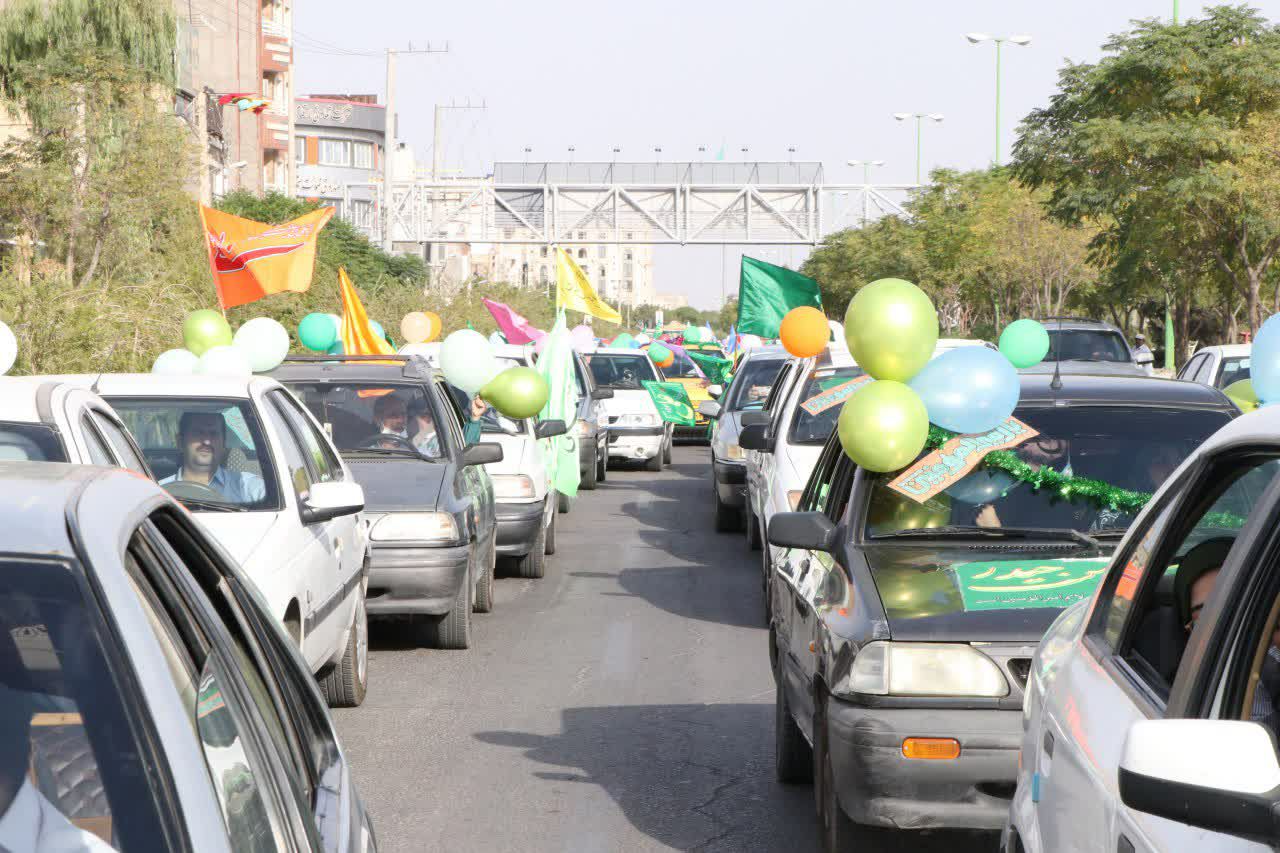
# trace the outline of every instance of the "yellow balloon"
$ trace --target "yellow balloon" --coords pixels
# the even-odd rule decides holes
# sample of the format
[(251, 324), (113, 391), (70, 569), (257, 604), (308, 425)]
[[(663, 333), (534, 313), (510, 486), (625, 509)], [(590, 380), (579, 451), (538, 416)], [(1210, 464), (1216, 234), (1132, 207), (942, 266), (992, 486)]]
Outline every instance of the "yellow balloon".
[(1242, 413), (1249, 413), (1259, 408), (1260, 401), (1255, 392), (1250, 379), (1244, 379), (1231, 383), (1222, 390), (1238, 407)]
[(875, 379), (906, 382), (918, 373), (932, 357), (939, 334), (937, 314), (927, 294), (910, 282), (891, 278), (871, 282), (857, 292), (847, 308), (844, 326), (846, 343), (857, 364)]

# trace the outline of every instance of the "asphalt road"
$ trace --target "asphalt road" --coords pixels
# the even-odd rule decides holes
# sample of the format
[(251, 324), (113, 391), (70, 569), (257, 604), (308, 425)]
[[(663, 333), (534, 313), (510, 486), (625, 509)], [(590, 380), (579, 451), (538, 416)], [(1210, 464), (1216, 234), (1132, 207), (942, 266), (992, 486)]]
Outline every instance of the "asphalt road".
[[(457, 652), (416, 649), (408, 633), (392, 623), (372, 626), (369, 693), (363, 707), (334, 714), (383, 851), (449, 851), (455, 853), (507, 851), (804, 851), (820, 849), (811, 786), (783, 787), (773, 777), (773, 683), (768, 667), (758, 576), (759, 554), (748, 551), (743, 536), (714, 533), (707, 448), (676, 447), (674, 465), (661, 473), (614, 469), (596, 492), (583, 492), (569, 514), (558, 516), (558, 549), (543, 580), (499, 579), (495, 612), (476, 616), (471, 650)], [(887, 839), (883, 849), (961, 849), (974, 839), (911, 836)], [(993, 851), (996, 841), (983, 836), (972, 849)]]

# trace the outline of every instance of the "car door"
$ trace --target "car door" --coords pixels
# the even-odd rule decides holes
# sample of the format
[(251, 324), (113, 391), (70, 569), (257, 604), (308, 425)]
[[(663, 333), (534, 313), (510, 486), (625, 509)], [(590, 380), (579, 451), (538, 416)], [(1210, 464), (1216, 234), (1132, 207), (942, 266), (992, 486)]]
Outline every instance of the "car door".
[(464, 417), (456, 399), (443, 380), (437, 380), (433, 390), (449, 434), (450, 453), (454, 459), (455, 471), (455, 492), (463, 500), (471, 505), (471, 520), (474, 527), (474, 533), (481, 550), (488, 547), (496, 534), (496, 514), (492, 481), (481, 465), (467, 466), (462, 463), (466, 444), (463, 434)]
[[(760, 497), (763, 487), (763, 461), (769, 454), (763, 451), (747, 450), (745, 454), (748, 485), (748, 495), (751, 511), (758, 516), (760, 512)], [(765, 401), (762, 411), (767, 417), (772, 415), (775, 409), (781, 405), (781, 400), (785, 395), (795, 362), (789, 360), (781, 370), (776, 382)]]

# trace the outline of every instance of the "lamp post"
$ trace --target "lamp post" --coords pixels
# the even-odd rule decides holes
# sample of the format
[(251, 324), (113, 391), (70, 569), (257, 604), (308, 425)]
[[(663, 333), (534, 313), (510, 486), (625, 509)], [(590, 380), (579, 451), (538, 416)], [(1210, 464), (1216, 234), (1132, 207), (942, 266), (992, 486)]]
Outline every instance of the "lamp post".
[(862, 160), (849, 160), (848, 165), (854, 167), (861, 166), (863, 170), (864, 181), (862, 194), (863, 200), (862, 227), (865, 228), (869, 220), (870, 190), (870, 169), (873, 167), (879, 167), (884, 165), (886, 161), (880, 160), (874, 160), (870, 161)]
[(944, 119), (944, 115), (937, 113), (928, 114), (922, 113), (899, 112), (892, 115), (897, 121), (904, 121), (914, 117), (916, 124), (916, 183), (921, 184), (922, 127), (922, 120), (927, 118), (936, 123), (941, 123)]
[(969, 33), (964, 36), (972, 44), (978, 44), (988, 41), (994, 42), (996, 57), (996, 89), (995, 112), (996, 128), (994, 165), (999, 166), (1002, 158), (1001, 139), (1001, 88), (1002, 84), (1001, 51), (1002, 44), (1006, 41), (1016, 45), (1026, 47), (1033, 39), (1027, 35), (999, 36), (992, 36), (982, 33)]
[(569, 163), (573, 163), (575, 153), (576, 149), (574, 146), (569, 146), (567, 150), (568, 150), (569, 159)]

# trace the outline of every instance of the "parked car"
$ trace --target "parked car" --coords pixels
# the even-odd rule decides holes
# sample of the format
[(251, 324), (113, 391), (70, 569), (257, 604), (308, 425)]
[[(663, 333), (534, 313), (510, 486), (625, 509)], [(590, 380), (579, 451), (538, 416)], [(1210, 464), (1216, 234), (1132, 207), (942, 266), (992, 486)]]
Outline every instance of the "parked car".
[(471, 643), (472, 611), (489, 612), (494, 604), (494, 569), (497, 544), (494, 485), (482, 466), (503, 459), (503, 447), (488, 442), (466, 446), (460, 410), (440, 372), (418, 357), (346, 357), (341, 359), (302, 356), (289, 359), (271, 374), (293, 392), (336, 444), (356, 480), (365, 487), (371, 544), (368, 608), (371, 617), (411, 617), (424, 644), (447, 649), (467, 649)]
[(192, 512), (260, 588), (273, 613), (300, 649), (332, 705), (351, 706), (362, 703), (367, 683), (366, 589), (369, 559), (369, 526), (360, 516), (366, 496), (326, 434), (285, 388), (271, 378), (107, 374), (76, 379), (97, 389), (127, 425), (159, 483)]
[[(695, 412), (695, 426), (676, 425), (672, 431), (675, 437), (703, 440), (707, 439), (710, 419), (700, 412), (700, 404), (712, 399), (709, 390), (712, 383), (696, 369), (692, 360), (680, 354), (676, 354), (672, 365), (661, 370), (665, 378), (684, 386)], [(720, 358), (725, 358), (722, 348), (717, 344), (690, 343), (682, 345), (686, 352), (692, 352)]]
[(1276, 745), (1280, 729), (1280, 658), (1277, 616), (1280, 611), (1280, 554), (1277, 550), (1277, 475), (1280, 471), (1280, 412), (1267, 408), (1237, 419), (1206, 441), (1175, 473), (1136, 520), (1111, 561), (1095, 597), (1064, 612), (1049, 629), (1032, 659), (1023, 714), (1022, 760), (1002, 850), (1035, 853), (1069, 848), (1142, 852), (1202, 850), (1226, 853), (1273, 850), (1280, 840), (1276, 822), (1280, 768)]
[[(1093, 489), (1031, 485), (975, 458), (972, 472), (938, 492), (929, 470), (874, 474), (856, 467), (832, 434), (794, 512), (775, 514), (769, 522), (769, 541), (781, 549), (774, 576), (770, 652), (776, 679), (776, 775), (788, 782), (813, 781), (827, 850), (842, 850), (864, 834), (865, 827), (1000, 829), (1007, 820), (1022, 739), (1023, 690), (1035, 645), (1061, 609), (1092, 594), (1131, 518)], [(1200, 442), (1231, 420), (1236, 411), (1225, 396), (1211, 389), (1164, 379), (1070, 376), (1057, 383), (1049, 376), (1025, 376), (1009, 447), (1027, 465), (1135, 492), (1151, 492)], [(1119, 737), (1114, 719), (1088, 700), (1083, 683), (1073, 692), (1075, 715), (1097, 715), (1098, 738)], [(1071, 842), (1050, 849), (1115, 849)], [(1070, 797), (1065, 791), (1051, 801), (1062, 814)]]
[(664, 377), (649, 359), (645, 351), (637, 348), (602, 348), (584, 353), (584, 357), (598, 386), (613, 391), (613, 397), (602, 401), (608, 437), (608, 456), (612, 460), (644, 462), (646, 470), (659, 471), (671, 460), (672, 425), (662, 420), (650, 395), (641, 383), (645, 381), (664, 381)]
[(214, 853), (250, 850), (372, 851), (377, 842), (325, 704), (302, 656), (231, 556), (155, 482), (123, 471), (62, 464), (0, 462), (0, 512), (7, 521), (0, 551), (0, 764), (0, 787), (14, 795), (3, 811), (4, 844), (15, 850), (185, 850)]
[(574, 367), (579, 397), (579, 406), (576, 427), (572, 431), (578, 442), (580, 465), (580, 489), (592, 490), (607, 478), (608, 458), (608, 434), (606, 416), (602, 402), (614, 396), (613, 389), (599, 386), (581, 353), (574, 352)]
[(1205, 347), (1198, 350), (1176, 375), (1178, 379), (1196, 382), (1218, 388), (1223, 388), (1237, 381), (1250, 379), (1251, 344), (1236, 344)]
[(722, 531), (737, 530), (743, 526), (747, 492), (744, 452), (738, 442), (743, 412), (761, 411), (781, 368), (789, 356), (781, 346), (761, 346), (749, 350), (741, 359), (728, 389), (718, 389), (715, 385), (709, 389), (717, 399), (704, 400), (699, 406), (700, 413), (711, 421), (711, 439), (712, 475), (715, 491), (716, 529)]
[(0, 457), (0, 461), (38, 461), (65, 462), (126, 468), (148, 477), (152, 475), (138, 446), (117, 414), (108, 403), (81, 382), (55, 377), (0, 377)]
[(1047, 331), (1050, 339), (1049, 351), (1044, 360), (1035, 366), (1021, 369), (1021, 373), (1077, 373), (1103, 375), (1146, 376), (1153, 359), (1150, 354), (1136, 355), (1120, 330), (1111, 324), (1089, 319), (1069, 317), (1050, 317), (1039, 320)]

